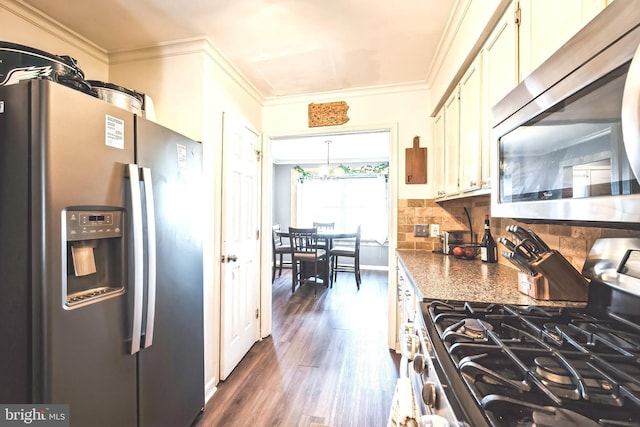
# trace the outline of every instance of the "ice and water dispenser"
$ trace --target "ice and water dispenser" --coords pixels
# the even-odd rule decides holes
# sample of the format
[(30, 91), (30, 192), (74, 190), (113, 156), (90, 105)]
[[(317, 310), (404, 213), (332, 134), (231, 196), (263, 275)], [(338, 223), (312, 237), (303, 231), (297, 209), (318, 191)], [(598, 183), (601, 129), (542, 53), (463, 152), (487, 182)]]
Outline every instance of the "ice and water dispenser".
[(66, 275), (63, 273), (63, 306), (68, 309), (77, 308), (122, 294), (125, 290), (126, 272), (126, 258), (124, 231), (124, 210), (113, 208), (93, 208), (67, 208), (63, 213), (63, 234), (65, 255)]

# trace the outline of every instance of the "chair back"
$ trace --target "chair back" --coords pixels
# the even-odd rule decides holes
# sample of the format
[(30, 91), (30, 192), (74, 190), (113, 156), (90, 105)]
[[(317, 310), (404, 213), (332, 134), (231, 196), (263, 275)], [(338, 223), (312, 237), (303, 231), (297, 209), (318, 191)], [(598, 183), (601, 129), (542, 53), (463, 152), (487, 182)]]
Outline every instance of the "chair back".
[[(356, 233), (355, 232), (352, 236), (350, 232), (349, 235), (350, 236), (341, 238), (334, 240), (334, 244), (339, 251), (352, 250), (356, 255), (360, 252), (361, 232), (361, 225), (358, 225)], [(346, 256), (345, 254), (341, 256)]]
[(272, 249), (276, 250), (275, 249), (282, 246), (282, 239), (280, 234), (280, 225), (278, 224), (274, 224), (276, 225), (272, 225)]
[(324, 222), (326, 223), (320, 222), (313, 222), (313, 227), (317, 229), (318, 230), (333, 230), (335, 227), (335, 222)]
[(296, 253), (313, 254), (317, 256), (318, 248), (318, 244), (317, 228), (301, 228), (289, 227), (289, 236), (291, 245), (291, 249), (294, 254)]
[(361, 225), (358, 225), (356, 234), (355, 247), (356, 256), (358, 256), (360, 250), (361, 234)]

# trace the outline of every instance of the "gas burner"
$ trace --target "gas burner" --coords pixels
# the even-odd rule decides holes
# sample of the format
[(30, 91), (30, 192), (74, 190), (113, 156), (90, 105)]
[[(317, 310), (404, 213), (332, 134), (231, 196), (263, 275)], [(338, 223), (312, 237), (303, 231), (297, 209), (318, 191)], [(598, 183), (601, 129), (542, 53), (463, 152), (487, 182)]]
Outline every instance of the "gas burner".
[[(516, 426), (539, 427), (575, 426), (586, 427), (597, 427), (601, 425), (585, 414), (577, 413), (572, 409), (545, 405), (502, 395), (487, 395), (482, 400), (482, 405), (496, 422), (491, 425), (496, 425), (509, 427)], [(636, 424), (622, 424), (614, 423), (605, 425), (621, 425), (630, 426)]]
[(474, 318), (465, 318), (462, 323), (463, 323), (460, 327), (457, 332), (472, 338), (476, 339), (485, 338), (485, 330), (493, 331), (493, 326), (487, 322)]
[[(562, 386), (568, 386), (572, 387), (575, 385), (574, 378), (570, 371), (555, 358), (551, 357), (537, 357), (533, 360), (536, 366), (536, 373), (551, 385)], [(571, 365), (580, 375), (585, 385), (590, 389), (599, 390), (603, 392), (610, 393), (614, 390), (614, 385), (602, 378), (596, 378), (595, 374), (586, 361), (582, 360), (572, 360)]]
[(533, 422), (534, 420), (533, 426), (538, 427), (569, 426), (592, 427), (598, 427), (600, 424), (589, 418), (573, 411), (561, 408), (552, 408), (546, 407), (539, 410), (534, 410), (532, 414)]
[(554, 357), (536, 357), (534, 360), (536, 367), (536, 374), (537, 374), (544, 379), (552, 383), (563, 385), (573, 385), (573, 380), (571, 375), (567, 368), (559, 363)]

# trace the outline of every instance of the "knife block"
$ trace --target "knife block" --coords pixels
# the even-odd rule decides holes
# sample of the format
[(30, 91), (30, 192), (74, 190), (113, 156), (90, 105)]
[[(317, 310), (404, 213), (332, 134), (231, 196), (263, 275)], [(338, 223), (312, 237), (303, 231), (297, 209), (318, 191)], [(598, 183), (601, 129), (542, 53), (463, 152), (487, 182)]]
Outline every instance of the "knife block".
[(522, 293), (536, 299), (549, 300), (549, 286), (545, 277), (540, 274), (532, 275), (522, 272), (518, 272), (518, 290)]
[[(558, 251), (552, 251), (545, 254), (538, 260), (530, 263), (531, 267), (537, 274), (530, 279), (526, 278), (529, 286), (527, 294), (535, 299), (548, 300), (578, 301), (583, 302), (588, 300), (588, 288), (589, 284), (586, 278), (579, 273)], [(523, 273), (519, 273), (519, 290), (520, 288), (520, 274), (527, 275)]]

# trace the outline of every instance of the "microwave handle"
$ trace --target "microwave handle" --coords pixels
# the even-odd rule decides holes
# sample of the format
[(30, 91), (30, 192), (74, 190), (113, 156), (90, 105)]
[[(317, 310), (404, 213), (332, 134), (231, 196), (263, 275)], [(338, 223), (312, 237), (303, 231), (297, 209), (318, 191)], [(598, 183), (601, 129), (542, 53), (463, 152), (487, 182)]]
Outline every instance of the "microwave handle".
[(623, 95), (621, 121), (624, 145), (627, 156), (632, 170), (636, 180), (640, 182), (640, 45), (639, 45), (632, 60), (627, 76)]

